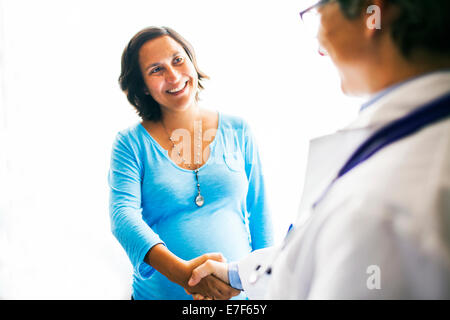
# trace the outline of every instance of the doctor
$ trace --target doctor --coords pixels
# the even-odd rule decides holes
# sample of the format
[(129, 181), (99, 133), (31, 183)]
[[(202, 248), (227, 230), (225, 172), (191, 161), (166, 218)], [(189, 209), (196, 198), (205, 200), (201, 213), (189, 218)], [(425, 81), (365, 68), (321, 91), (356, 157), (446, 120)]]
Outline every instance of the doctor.
[[(209, 260), (194, 270), (189, 284), (194, 285), (203, 277), (212, 274), (231, 284), (235, 288), (244, 289), (250, 299), (450, 299), (450, 43), (447, 38), (450, 31), (450, 4), (448, 0), (373, 0), (323, 0), (302, 12), (302, 17), (316, 14), (319, 20), (318, 39), (323, 51), (327, 53), (340, 73), (342, 90), (347, 94), (368, 94), (372, 97), (362, 108), (356, 120), (345, 128), (331, 135), (311, 141), (305, 185), (298, 218), (282, 244), (254, 252), (239, 262), (228, 264)], [(376, 5), (381, 15), (381, 29), (374, 27), (367, 12), (370, 5)], [(194, 295), (198, 300), (206, 297)]]

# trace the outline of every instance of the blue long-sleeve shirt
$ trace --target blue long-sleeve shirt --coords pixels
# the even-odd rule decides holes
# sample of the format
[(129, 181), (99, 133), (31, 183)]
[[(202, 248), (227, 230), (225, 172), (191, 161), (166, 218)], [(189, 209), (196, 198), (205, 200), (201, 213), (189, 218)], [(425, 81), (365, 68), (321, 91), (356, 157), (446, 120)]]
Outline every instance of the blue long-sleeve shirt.
[(206, 163), (199, 169), (198, 177), (205, 203), (202, 207), (197, 207), (194, 200), (198, 193), (196, 177), (193, 171), (181, 168), (170, 159), (168, 152), (157, 143), (140, 123), (118, 133), (113, 145), (108, 179), (110, 188), (110, 208), (111, 228), (113, 233), (125, 250), (134, 268), (133, 281), (133, 295), (135, 299), (189, 299), (183, 288), (170, 281), (144, 261), (145, 254), (156, 244), (163, 243), (169, 250), (182, 259), (189, 260), (208, 252), (220, 252), (230, 261), (238, 261), (253, 250), (272, 245), (273, 238), (271, 221), (265, 191), (263, 175), (256, 143), (248, 125), (241, 118), (220, 114), (217, 133), (210, 145), (210, 156)]

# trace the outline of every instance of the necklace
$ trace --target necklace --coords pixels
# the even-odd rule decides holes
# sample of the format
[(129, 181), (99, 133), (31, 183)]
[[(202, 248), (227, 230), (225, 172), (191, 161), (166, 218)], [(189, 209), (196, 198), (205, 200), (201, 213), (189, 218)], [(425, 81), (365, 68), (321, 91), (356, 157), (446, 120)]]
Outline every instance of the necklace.
[[(197, 166), (193, 171), (195, 175), (198, 194), (195, 198), (195, 203), (198, 207), (202, 207), (205, 201), (203, 196), (201, 194), (200, 184), (198, 174), (201, 162), (201, 154), (202, 154), (201, 150), (202, 124), (201, 120), (194, 122), (194, 152), (196, 148), (197, 145), (197, 151), (193, 156), (197, 159), (193, 161)], [(175, 142), (165, 126), (163, 121), (160, 121), (167, 135), (169, 140), (172, 144), (172, 152), (175, 151), (180, 158), (183, 164), (187, 166), (192, 171), (191, 163), (186, 161), (186, 160), (182, 155), (180, 150), (176, 150)], [(200, 132), (196, 135), (195, 128), (198, 127)], [(197, 144), (196, 143), (195, 138), (197, 135)]]

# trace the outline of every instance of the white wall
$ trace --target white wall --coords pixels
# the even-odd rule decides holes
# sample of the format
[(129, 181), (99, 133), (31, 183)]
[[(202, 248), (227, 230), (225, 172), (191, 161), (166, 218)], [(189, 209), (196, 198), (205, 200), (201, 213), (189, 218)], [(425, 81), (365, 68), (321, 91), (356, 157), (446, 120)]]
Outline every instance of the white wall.
[(130, 294), (131, 268), (125, 253), (109, 230), (107, 175), (112, 140), (117, 131), (139, 121), (117, 84), (122, 50), (133, 35), (145, 26), (162, 25), (173, 27), (192, 43), (196, 51), (200, 68), (211, 77), (202, 96), (204, 106), (244, 117), (252, 125), (259, 144), (273, 210), (277, 241), (281, 240), (296, 212), (299, 203), (309, 139), (334, 131), (348, 122), (356, 115), (359, 101), (344, 97), (340, 91), (338, 77), (328, 58), (319, 57), (313, 42), (305, 37), (298, 14), (306, 2), (295, 0), (271, 1), (248, 0), (244, 1), (178, 0), (169, 1), (53, 0), (1, 0), (0, 5), (0, 118), (0, 298), (17, 299), (128, 299)]

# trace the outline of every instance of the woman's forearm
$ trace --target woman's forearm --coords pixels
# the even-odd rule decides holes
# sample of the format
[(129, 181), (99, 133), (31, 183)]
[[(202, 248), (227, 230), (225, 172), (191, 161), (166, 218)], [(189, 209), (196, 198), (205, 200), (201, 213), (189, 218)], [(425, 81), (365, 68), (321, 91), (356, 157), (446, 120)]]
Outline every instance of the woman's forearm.
[(146, 255), (144, 261), (166, 277), (171, 281), (176, 283), (184, 287), (186, 287), (189, 278), (191, 274), (191, 270), (189, 269), (187, 261), (184, 260), (178, 257), (169, 250), (168, 250), (166, 246), (162, 244), (157, 244), (150, 249)]

